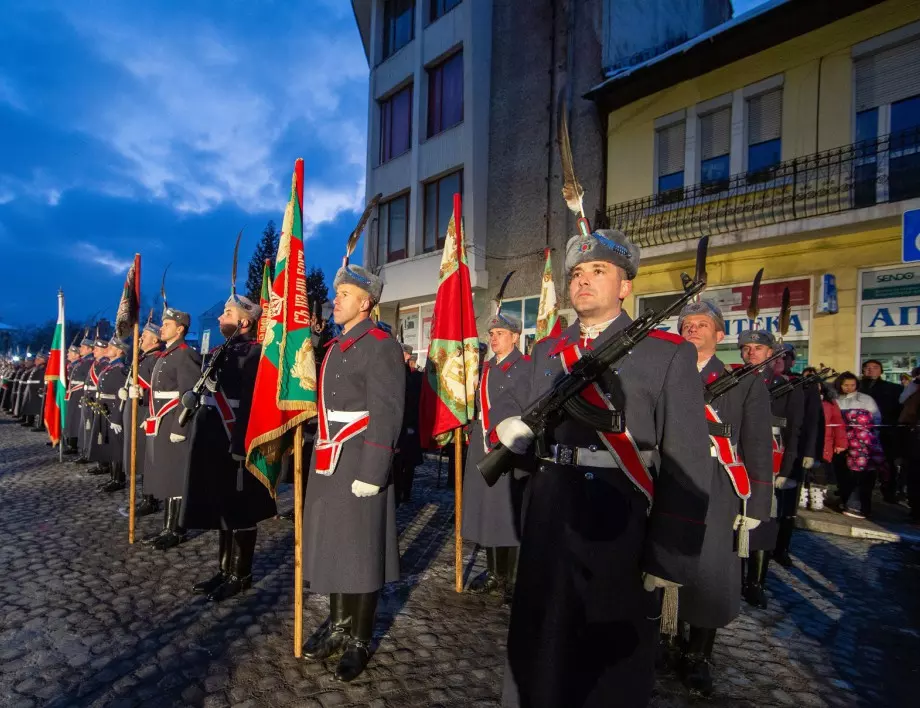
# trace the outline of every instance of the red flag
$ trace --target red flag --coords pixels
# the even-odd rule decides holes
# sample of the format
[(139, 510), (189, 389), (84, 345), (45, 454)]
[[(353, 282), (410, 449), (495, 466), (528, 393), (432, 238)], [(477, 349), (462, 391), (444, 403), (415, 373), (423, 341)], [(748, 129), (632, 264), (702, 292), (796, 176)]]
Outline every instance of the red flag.
[(66, 411), (65, 394), (67, 387), (64, 303), (63, 291), (58, 292), (58, 317), (49, 358), (46, 367), (44, 379), (46, 383), (43, 412), (43, 420), (52, 442), (52, 447), (60, 443), (64, 423), (64, 416)]
[(453, 214), (449, 223), (441, 262), (439, 283), (431, 325), (428, 355), (420, 405), (421, 445), (428, 447), (440, 447), (450, 440), (452, 431), (472, 420), (475, 414), (475, 399), (478, 376), (479, 343), (473, 306), (470, 275), (466, 257), (462, 218), (461, 196), (455, 193)]

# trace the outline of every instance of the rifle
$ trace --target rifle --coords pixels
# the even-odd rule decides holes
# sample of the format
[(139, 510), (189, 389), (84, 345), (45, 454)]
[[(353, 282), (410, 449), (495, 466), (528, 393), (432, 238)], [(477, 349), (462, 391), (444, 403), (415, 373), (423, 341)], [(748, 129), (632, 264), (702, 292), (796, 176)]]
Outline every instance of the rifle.
[(232, 334), (218, 347), (211, 353), (209, 360), (200, 377), (191, 390), (185, 392), (181, 398), (181, 404), (183, 408), (178, 417), (178, 425), (183, 428), (200, 406), (200, 397), (208, 379), (215, 373), (224, 358), (226, 350), (239, 333), (242, 324), (240, 321)]
[(757, 372), (769, 365), (775, 360), (786, 354), (786, 350), (781, 350), (776, 352), (764, 361), (758, 364), (750, 363), (726, 373), (722, 375), (716, 380), (704, 388), (704, 399), (707, 405), (722, 396), (739, 384), (744, 378)]
[(774, 386), (769, 389), (771, 401), (776, 400), (788, 394), (796, 388), (805, 387), (815, 382), (822, 383), (827, 380), (839, 375), (832, 367), (825, 367), (815, 373), (788, 380)]
[[(614, 364), (626, 355), (664, 321), (680, 310), (705, 288), (705, 265), (708, 237), (703, 237), (698, 244), (695, 278), (691, 279), (686, 273), (681, 274), (685, 292), (667, 307), (659, 311), (648, 310), (638, 317), (628, 326), (590, 352), (585, 352), (568, 373), (560, 378), (549, 392), (532, 404), (520, 418), (534, 433), (538, 441), (542, 438), (547, 427), (564, 410), (575, 414), (580, 419), (589, 419), (598, 424), (598, 428), (612, 429), (620, 420), (620, 412), (596, 410), (581, 399), (579, 393), (606, 374)], [(514, 467), (514, 454), (506, 447), (498, 442), (477, 466), (489, 487), (493, 486), (504, 473)]]

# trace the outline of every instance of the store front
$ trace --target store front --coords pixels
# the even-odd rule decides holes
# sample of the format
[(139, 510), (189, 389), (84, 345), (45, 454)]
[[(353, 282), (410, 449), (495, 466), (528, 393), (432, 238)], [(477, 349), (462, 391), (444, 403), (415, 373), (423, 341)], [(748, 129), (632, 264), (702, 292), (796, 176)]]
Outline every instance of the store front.
[[(784, 340), (796, 346), (797, 362), (794, 370), (799, 373), (807, 364), (809, 351), (812, 307), (812, 278), (806, 277), (780, 281), (762, 282), (758, 299), (759, 313), (756, 320), (749, 319), (747, 312), (752, 288), (752, 284), (707, 288), (704, 292), (704, 298), (719, 305), (725, 319), (725, 338), (718, 348), (718, 356), (725, 364), (742, 363), (737, 342), (741, 332), (752, 329), (765, 329), (779, 337), (780, 327), (779, 319), (783, 289), (789, 287), (791, 309), (790, 326)], [(677, 293), (637, 296), (637, 312), (644, 312), (647, 308), (658, 309), (666, 307), (676, 298)], [(678, 320), (677, 316), (664, 321), (662, 328), (676, 333)]]
[(920, 362), (920, 266), (905, 265), (860, 271), (859, 314), (859, 365), (872, 358), (881, 362), (886, 380), (897, 383), (901, 374), (910, 372)]

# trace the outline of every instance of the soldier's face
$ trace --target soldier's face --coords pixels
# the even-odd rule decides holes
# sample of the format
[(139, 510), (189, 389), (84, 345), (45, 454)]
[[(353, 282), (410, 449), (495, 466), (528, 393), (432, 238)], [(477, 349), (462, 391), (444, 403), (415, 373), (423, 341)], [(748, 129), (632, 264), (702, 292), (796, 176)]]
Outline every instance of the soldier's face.
[(363, 312), (369, 312), (371, 308), (371, 301), (366, 292), (352, 284), (342, 284), (337, 289), (334, 301), (333, 318), (337, 324), (344, 325), (353, 321)]
[(80, 351), (80, 356), (83, 357), (93, 353), (93, 348), (88, 346), (82, 346), (81, 344)]
[(632, 281), (625, 279), (625, 272), (614, 264), (602, 261), (581, 263), (571, 270), (569, 283), (570, 299), (576, 312), (580, 318), (601, 321), (615, 317), (619, 314), (622, 300), (629, 296), (632, 290)]
[(493, 352), (500, 358), (505, 356), (511, 352), (517, 345), (519, 340), (519, 335), (503, 328), (494, 328), (489, 330), (490, 346)]
[(164, 341), (172, 341), (179, 337), (179, 326), (174, 320), (165, 320), (160, 328), (160, 338)]
[(723, 330), (719, 329), (713, 319), (707, 315), (700, 314), (686, 316), (682, 322), (681, 335), (686, 340), (694, 344), (698, 351), (704, 353), (714, 353), (719, 343), (723, 340), (725, 335)]
[(100, 347), (93, 347), (93, 353), (94, 359), (98, 360), (103, 358), (106, 353), (106, 348)]
[(741, 355), (744, 362), (755, 365), (759, 365), (772, 355), (772, 347), (762, 344), (745, 344), (742, 348)]
[(221, 333), (225, 338), (233, 335), (237, 328), (238, 324), (242, 323), (241, 331), (248, 331), (250, 323), (247, 315), (236, 308), (230, 307), (226, 307), (224, 311), (218, 319), (219, 326)]
[(156, 335), (148, 331), (143, 331), (140, 338), (140, 346), (145, 352), (156, 347), (159, 341)]

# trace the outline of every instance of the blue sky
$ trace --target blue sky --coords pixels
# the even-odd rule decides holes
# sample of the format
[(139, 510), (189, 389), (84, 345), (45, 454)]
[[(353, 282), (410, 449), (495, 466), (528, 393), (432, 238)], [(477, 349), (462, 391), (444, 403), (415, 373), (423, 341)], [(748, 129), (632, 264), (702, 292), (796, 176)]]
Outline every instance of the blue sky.
[(103, 308), (113, 316), (126, 270), (135, 250), (142, 253), (144, 300), (156, 293), (164, 266), (172, 262), (167, 282), (170, 303), (196, 315), (227, 296), (234, 235), (244, 227), (239, 280), (245, 281), (245, 266), (268, 219), (281, 223), (295, 157), (306, 162), (305, 217), (308, 262), (325, 269), (329, 281), (343, 254), (345, 241), (363, 207), (368, 68), (350, 6), (346, 0), (245, 0), (124, 3), (76, 3), (65, 0), (15, 0), (5, 5), (0, 31), (0, 273), (3, 280), (0, 321), (20, 325), (55, 317), (57, 287), (64, 287), (69, 318), (82, 319)]

